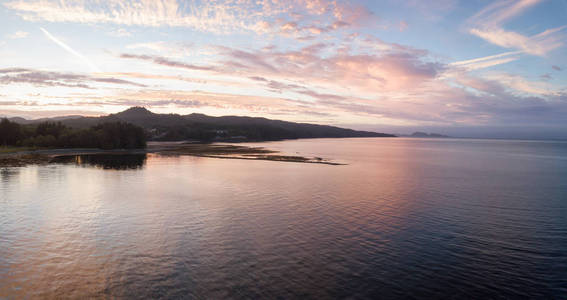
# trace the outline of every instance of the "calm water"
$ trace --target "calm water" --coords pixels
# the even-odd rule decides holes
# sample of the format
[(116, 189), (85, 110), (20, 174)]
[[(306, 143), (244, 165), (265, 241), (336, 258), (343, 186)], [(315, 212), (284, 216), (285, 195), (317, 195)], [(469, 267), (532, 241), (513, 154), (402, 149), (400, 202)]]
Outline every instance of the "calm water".
[(525, 297), (555, 299), (567, 297), (567, 142), (401, 139), (330, 139), (275, 142), (261, 145), (288, 153), (331, 158), (349, 165), (340, 166), (262, 161), (230, 160), (189, 157), (131, 156), (119, 158), (111, 156), (71, 158), (52, 165), (0, 169), (0, 298), (41, 297), (80, 297), (253, 298), (484, 298)]

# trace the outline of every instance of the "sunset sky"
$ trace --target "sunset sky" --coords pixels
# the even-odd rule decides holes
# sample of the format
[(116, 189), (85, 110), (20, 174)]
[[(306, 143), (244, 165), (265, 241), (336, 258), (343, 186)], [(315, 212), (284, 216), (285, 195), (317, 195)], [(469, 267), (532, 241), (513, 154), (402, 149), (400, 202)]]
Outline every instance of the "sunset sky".
[(567, 1), (553, 0), (490, 1), (482, 0), (394, 1), (253, 0), (211, 1), (153, 0), (131, 1), (97, 1), (1, 0), (0, 5), (0, 116), (20, 116), (28, 118), (68, 115), (99, 115), (117, 112), (132, 106), (144, 106), (155, 112), (186, 114), (196, 112), (212, 115), (244, 115), (400, 133), (422, 129), (463, 136), (494, 136), (507, 133), (547, 134), (551, 137), (567, 136)]

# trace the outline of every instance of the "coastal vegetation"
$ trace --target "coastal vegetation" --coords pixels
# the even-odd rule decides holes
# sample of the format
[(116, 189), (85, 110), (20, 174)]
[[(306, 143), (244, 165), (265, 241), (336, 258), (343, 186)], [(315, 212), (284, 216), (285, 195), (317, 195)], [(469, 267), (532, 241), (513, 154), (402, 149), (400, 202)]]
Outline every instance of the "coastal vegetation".
[(111, 149), (133, 149), (146, 147), (146, 136), (143, 128), (129, 123), (119, 121), (102, 123), (86, 128), (72, 128), (67, 126), (60, 122), (51, 122), (47, 121), (43, 123), (22, 125), (3, 118), (0, 122), (0, 145), (4, 147), (26, 147), (22, 149), (47, 148), (88, 148)]

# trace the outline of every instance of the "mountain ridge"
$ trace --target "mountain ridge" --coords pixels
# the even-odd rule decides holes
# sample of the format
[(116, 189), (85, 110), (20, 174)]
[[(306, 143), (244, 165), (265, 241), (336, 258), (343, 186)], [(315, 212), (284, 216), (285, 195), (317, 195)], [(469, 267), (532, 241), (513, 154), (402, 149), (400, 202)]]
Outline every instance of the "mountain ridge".
[(34, 124), (47, 121), (52, 122), (60, 122), (67, 126), (77, 128), (84, 128), (107, 122), (127, 122), (144, 128), (148, 133), (150, 140), (176, 141), (182, 140), (233, 141), (258, 141), (309, 138), (377, 137), (395, 137), (395, 135), (368, 131), (360, 131), (335, 126), (293, 122), (269, 119), (261, 117), (237, 116), (224, 116), (216, 117), (198, 113), (183, 115), (171, 113), (167, 114), (155, 113), (144, 107), (135, 106), (117, 113), (99, 117), (89, 117), (79, 116), (50, 118), (38, 120), (24, 120), (20, 118), (10, 118), (16, 122), (23, 124)]

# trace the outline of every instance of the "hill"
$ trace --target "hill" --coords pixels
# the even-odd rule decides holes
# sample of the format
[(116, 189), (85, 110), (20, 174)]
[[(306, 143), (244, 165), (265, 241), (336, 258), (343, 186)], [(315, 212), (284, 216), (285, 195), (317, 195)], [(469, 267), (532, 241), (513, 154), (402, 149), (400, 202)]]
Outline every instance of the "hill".
[(430, 133), (430, 134), (423, 132), (414, 132), (414, 133), (410, 135), (410, 137), (427, 138), (449, 138), (450, 136), (440, 134), (436, 133)]
[(26, 120), (19, 118), (12, 118), (13, 121), (23, 124), (32, 124), (37, 122), (54, 121), (60, 122), (67, 126), (77, 128), (86, 128), (107, 122), (127, 122), (144, 128), (151, 140), (169, 141), (190, 140), (213, 141), (261, 141), (306, 138), (335, 138), (358, 137), (393, 137), (395, 135), (365, 131), (359, 131), (331, 126), (302, 123), (298, 123), (254, 117), (228, 116), (214, 117), (195, 113), (187, 115), (154, 113), (142, 107), (133, 107), (121, 112), (101, 117), (78, 117), (34, 120)]

